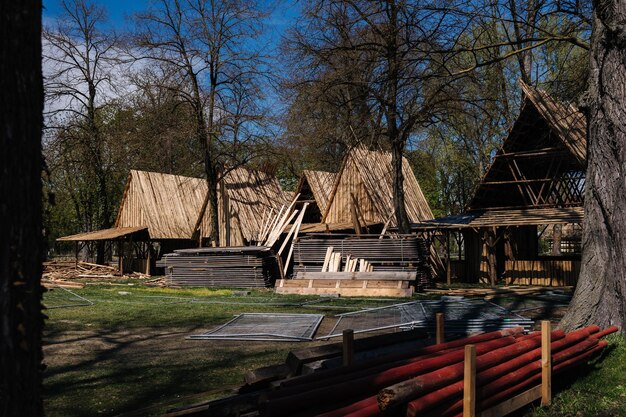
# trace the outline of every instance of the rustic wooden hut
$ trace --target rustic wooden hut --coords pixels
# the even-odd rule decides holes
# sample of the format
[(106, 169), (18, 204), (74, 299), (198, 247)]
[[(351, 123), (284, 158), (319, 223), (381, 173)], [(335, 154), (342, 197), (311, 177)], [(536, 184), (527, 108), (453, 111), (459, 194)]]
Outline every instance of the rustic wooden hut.
[[(551, 225), (578, 224), (582, 223), (586, 160), (586, 122), (583, 114), (572, 105), (566, 105), (553, 99), (545, 92), (520, 82), (524, 95), (520, 114), (479, 184), (464, 214), (440, 219), (416, 225), (416, 229), (424, 231), (431, 230), (437, 234), (444, 230), (445, 243), (448, 248), (447, 279), (455, 276), (464, 281), (484, 281), (495, 284), (500, 278), (511, 284), (574, 285), (581, 265), (579, 254), (568, 252), (558, 258), (540, 254), (539, 238)], [(458, 238), (459, 260), (451, 262), (450, 241), (455, 233)]]
[[(160, 243), (162, 253), (178, 248), (197, 246), (199, 241), (210, 236), (210, 219), (206, 208), (207, 186), (206, 181), (202, 179), (160, 173), (131, 170), (124, 191), (114, 228), (64, 237), (58, 240), (82, 242), (98, 240), (137, 241), (156, 241)], [(262, 226), (263, 214), (272, 209), (278, 209), (281, 205), (290, 203), (288, 198), (275, 178), (265, 173), (240, 167), (229, 171), (220, 182), (218, 189), (218, 221), (220, 229), (221, 246), (240, 246), (248, 244), (257, 238)]]
[[(322, 222), (331, 224), (344, 223), (354, 223), (356, 219), (361, 224), (381, 223), (395, 228), (396, 224), (393, 202), (392, 179), (392, 158), (390, 152), (370, 151), (363, 147), (356, 147), (348, 153), (338, 173), (329, 196), (327, 205), (322, 216)], [(434, 218), (432, 212), (422, 192), (418, 182), (407, 160), (403, 158), (404, 189), (407, 213), (411, 222), (418, 222)]]

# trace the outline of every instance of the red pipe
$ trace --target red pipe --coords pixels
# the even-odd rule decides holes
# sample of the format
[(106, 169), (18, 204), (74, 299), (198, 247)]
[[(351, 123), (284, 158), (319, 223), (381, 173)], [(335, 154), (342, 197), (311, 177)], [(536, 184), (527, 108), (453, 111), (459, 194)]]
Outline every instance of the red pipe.
[(617, 326), (613, 326), (608, 328), (593, 335), (594, 338), (599, 339), (609, 334), (617, 332), (619, 329), (619, 327)]
[[(429, 373), (425, 374), (409, 379), (388, 387), (380, 391), (378, 397), (379, 403), (379, 407), (383, 410), (402, 404), (419, 397), (426, 393), (439, 389), (462, 379), (463, 377), (464, 364), (461, 362), (436, 369)], [(517, 357), (520, 355), (532, 350), (541, 345), (541, 338), (531, 338), (482, 354), (477, 351), (476, 367), (477, 371), (481, 371)], [(554, 337), (558, 337), (557, 333)]]
[[(481, 409), (484, 409), (488, 407), (512, 396), (513, 393), (531, 383), (527, 381), (536, 381), (541, 375), (541, 365), (537, 360), (527, 365), (520, 368), (477, 389), (477, 395), (482, 398)], [(563, 369), (563, 363), (574, 363), (571, 361), (579, 361), (583, 358), (589, 356), (591, 351), (595, 352), (600, 344), (606, 345), (606, 341), (597, 342), (596, 340), (589, 338), (573, 346), (554, 354), (552, 359), (553, 365), (553, 373), (556, 373)], [(438, 417), (454, 415), (462, 408), (463, 404), (462, 398), (453, 403), (445, 405), (422, 415), (432, 417)]]
[(352, 372), (359, 372), (365, 369), (406, 359), (410, 359), (425, 355), (438, 354), (451, 349), (461, 347), (467, 344), (476, 344), (508, 336), (519, 334), (524, 331), (522, 327), (516, 327), (482, 334), (426, 347), (414, 351), (398, 353), (357, 363), (347, 366), (322, 371), (307, 375), (289, 379), (281, 382), (280, 387), (287, 387), (307, 384), (311, 382), (340, 375), (345, 375)]
[[(463, 380), (430, 393), (408, 403), (406, 415), (411, 417), (423, 412), (426, 410), (451, 399), (461, 394), (463, 390)], [(485, 384), (524, 366), (541, 357), (541, 348), (537, 348), (522, 355), (505, 362), (499, 365), (486, 369), (476, 374), (476, 382), (477, 386), (481, 386)], [(551, 343), (551, 350), (553, 353), (580, 342), (589, 337), (589, 332), (595, 329), (586, 328), (568, 334), (563, 338)]]
[[(444, 355), (420, 361), (356, 379), (345, 380), (338, 384), (326, 386), (309, 391), (302, 392), (287, 397), (273, 398), (274, 393), (269, 393), (267, 397), (260, 400), (259, 409), (265, 414), (273, 416), (291, 415), (304, 407), (311, 407), (322, 401), (326, 403), (330, 403), (356, 397), (362, 398), (372, 394), (382, 388), (418, 375), (423, 374), (453, 364), (462, 364), (464, 357), (464, 351), (459, 349)], [(515, 344), (515, 339), (509, 336), (479, 344), (476, 348), (478, 355), (482, 355), (505, 346)]]

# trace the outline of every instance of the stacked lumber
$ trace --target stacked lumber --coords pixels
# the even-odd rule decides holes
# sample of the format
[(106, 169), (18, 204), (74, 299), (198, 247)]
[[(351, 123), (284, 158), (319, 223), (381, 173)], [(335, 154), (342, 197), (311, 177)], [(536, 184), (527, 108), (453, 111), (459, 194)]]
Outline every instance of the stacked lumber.
[[(471, 364), (475, 392), (471, 394), (477, 412), (492, 412), (484, 415), (504, 415), (508, 412), (493, 413), (494, 409), (532, 392), (533, 396), (527, 396), (524, 405), (541, 396), (540, 384), (547, 368), (551, 370), (550, 375), (558, 376), (575, 367), (583, 365), (608, 345), (601, 338), (618, 330), (616, 326), (602, 331), (597, 325), (567, 333), (560, 330), (523, 334), (521, 328), (507, 329), (425, 347), (418, 347), (377, 357), (305, 375), (283, 378), (291, 372), (284, 365), (271, 372), (259, 373), (265, 378), (274, 377), (271, 384), (250, 386), (246, 394), (217, 401), (231, 403), (231, 409), (220, 409), (217, 402), (207, 404), (202, 412), (218, 412), (210, 415), (237, 415), (230, 412), (234, 403), (243, 406), (236, 411), (251, 416), (337, 417), (344, 416), (358, 417), (392, 415), (403, 416), (463, 416), (464, 374), (467, 365), (466, 358), (467, 345), (471, 345), (476, 357)], [(195, 409), (170, 415), (199, 415)]]
[(160, 262), (165, 267), (170, 285), (183, 286), (229, 288), (260, 288), (273, 286), (275, 277), (279, 274), (277, 260), (269, 247), (251, 246), (247, 247), (233, 247), (182, 249), (165, 255)]
[(362, 236), (341, 239), (328, 237), (310, 237), (299, 239), (294, 246), (294, 274), (315, 272), (340, 271), (352, 272), (357, 269), (361, 272), (377, 272), (381, 271), (398, 272), (416, 272), (415, 283), (417, 288), (421, 288), (429, 285), (431, 280), (428, 248), (424, 240), (415, 236), (392, 239), (379, 239), (379, 236)]

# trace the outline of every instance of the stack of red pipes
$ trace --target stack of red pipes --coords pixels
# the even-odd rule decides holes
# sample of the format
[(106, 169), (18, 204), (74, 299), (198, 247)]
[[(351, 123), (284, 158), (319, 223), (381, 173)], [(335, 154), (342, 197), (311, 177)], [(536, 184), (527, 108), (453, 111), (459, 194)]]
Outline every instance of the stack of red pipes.
[[(276, 390), (262, 396), (259, 405), (260, 415), (269, 416), (327, 417), (404, 416), (462, 416), (464, 345), (474, 344), (476, 348), (476, 380), (477, 410), (484, 410), (541, 383), (541, 332), (524, 335), (520, 327), (480, 335), (428, 347), (409, 353), (405, 353), (284, 380), (279, 385)], [(551, 332), (552, 373), (557, 374), (577, 365), (584, 364), (590, 357), (604, 348), (607, 344), (601, 337), (619, 330), (614, 327), (602, 331), (598, 326), (590, 326), (570, 333), (559, 330)]]

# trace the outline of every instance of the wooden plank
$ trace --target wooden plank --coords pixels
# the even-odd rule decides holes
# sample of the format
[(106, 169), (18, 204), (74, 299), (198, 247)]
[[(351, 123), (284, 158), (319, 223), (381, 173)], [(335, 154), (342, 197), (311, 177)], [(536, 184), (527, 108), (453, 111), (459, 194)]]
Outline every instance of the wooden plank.
[(413, 289), (411, 288), (402, 289), (392, 288), (309, 288), (280, 287), (275, 289), (276, 294), (320, 295), (338, 294), (345, 297), (365, 297), (369, 296), (374, 297), (398, 297), (407, 298), (413, 296)]
[(296, 240), (299, 233), (300, 227), (302, 223), (304, 216), (306, 210), (308, 206), (308, 203), (305, 203), (301, 211), (300, 215), (296, 221), (297, 226), (296, 227), (295, 234), (291, 245), (288, 254), (285, 264), (285, 265), (288, 269), (290, 264), (294, 246), (295, 240)]
[(464, 365), (464, 377), (463, 400), (463, 417), (475, 417), (476, 401), (476, 350), (475, 345), (470, 344), (465, 346)]
[(330, 259), (334, 248), (331, 246), (330, 245), (327, 249), (322, 268), (322, 272), (327, 272), (329, 267)]
[(541, 356), (542, 379), (541, 390), (541, 406), (549, 406), (551, 403), (552, 372), (551, 353), (551, 323), (547, 320), (541, 321), (541, 339), (542, 337)]
[(493, 407), (478, 413), (478, 417), (501, 417), (509, 414), (541, 398), (541, 393), (542, 385), (532, 388)]
[(351, 272), (315, 272), (301, 271), (297, 273), (296, 279), (312, 279), (321, 280), (325, 279), (336, 280), (373, 280), (382, 281), (386, 280), (399, 281), (415, 281), (417, 274), (416, 272), (390, 271), (364, 272), (359, 271)]

